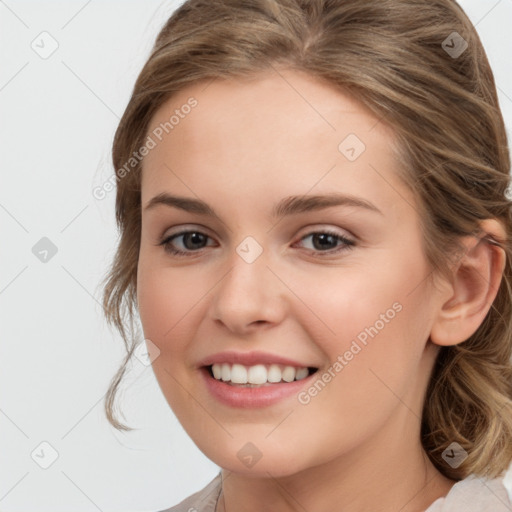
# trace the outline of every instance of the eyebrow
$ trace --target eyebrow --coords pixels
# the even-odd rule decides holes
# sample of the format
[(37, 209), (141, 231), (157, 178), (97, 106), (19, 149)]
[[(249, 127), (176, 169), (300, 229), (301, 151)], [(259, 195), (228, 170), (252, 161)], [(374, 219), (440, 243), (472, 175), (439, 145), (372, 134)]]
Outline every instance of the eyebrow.
[[(272, 218), (296, 214), (323, 209), (335, 206), (340, 206), (357, 207), (383, 215), (381, 211), (372, 203), (364, 199), (355, 196), (334, 193), (323, 195), (313, 195), (291, 196), (285, 198), (279, 201), (274, 207), (272, 211)], [(202, 215), (218, 217), (214, 210), (206, 203), (202, 200), (186, 197), (171, 195), (167, 193), (160, 193), (151, 199), (144, 208), (145, 212), (159, 205), (163, 205), (180, 209), (188, 212)]]

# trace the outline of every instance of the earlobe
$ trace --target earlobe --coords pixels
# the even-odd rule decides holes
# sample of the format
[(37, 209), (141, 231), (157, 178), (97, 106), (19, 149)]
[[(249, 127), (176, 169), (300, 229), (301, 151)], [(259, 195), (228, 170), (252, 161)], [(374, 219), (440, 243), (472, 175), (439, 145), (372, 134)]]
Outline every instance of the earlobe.
[(464, 341), (474, 334), (485, 318), (497, 294), (505, 267), (506, 255), (504, 250), (497, 241), (505, 240), (506, 234), (501, 223), (494, 219), (487, 219), (481, 222), (482, 234), (477, 237), (467, 237), (464, 241), (465, 251), (454, 266), (449, 292), (445, 294), (432, 327), (430, 338), (433, 343), (443, 346), (455, 345)]

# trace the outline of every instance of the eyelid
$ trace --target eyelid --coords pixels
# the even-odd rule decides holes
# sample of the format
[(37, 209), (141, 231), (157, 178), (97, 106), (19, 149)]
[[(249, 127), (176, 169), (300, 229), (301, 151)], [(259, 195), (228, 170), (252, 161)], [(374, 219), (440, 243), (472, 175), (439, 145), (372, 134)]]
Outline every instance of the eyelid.
[(175, 235), (181, 234), (185, 232), (195, 231), (203, 233), (211, 238), (211, 230), (205, 226), (200, 224), (181, 224), (166, 228), (158, 239), (161, 240), (164, 238), (168, 238)]
[[(350, 248), (359, 245), (359, 239), (349, 230), (330, 224), (312, 224), (301, 229), (299, 234), (293, 244), (294, 245), (303, 240), (303, 239), (316, 233), (325, 233), (340, 238), (344, 243), (346, 248)], [(335, 250), (329, 251), (314, 251), (317, 253), (334, 254)]]
[(299, 237), (301, 238), (306, 235), (316, 232), (330, 232), (330, 233), (352, 239), (355, 241), (356, 237), (348, 230), (344, 228), (330, 224), (309, 224), (300, 230), (305, 234)]

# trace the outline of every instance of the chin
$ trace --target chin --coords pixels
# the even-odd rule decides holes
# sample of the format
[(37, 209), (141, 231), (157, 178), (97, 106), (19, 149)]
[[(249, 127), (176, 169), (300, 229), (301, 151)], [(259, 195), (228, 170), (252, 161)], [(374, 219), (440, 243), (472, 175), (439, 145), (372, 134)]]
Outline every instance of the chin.
[(212, 450), (212, 444), (205, 447), (205, 449), (198, 445), (202, 452), (213, 462), (224, 470), (249, 477), (258, 478), (266, 478), (273, 477), (277, 478), (290, 476), (300, 472), (308, 468), (308, 464), (302, 451), (293, 446), (289, 446), (289, 454), (282, 450), (278, 452), (269, 446), (263, 446), (261, 442), (258, 448), (254, 443), (247, 442), (243, 444), (241, 448), (228, 447), (223, 450)]

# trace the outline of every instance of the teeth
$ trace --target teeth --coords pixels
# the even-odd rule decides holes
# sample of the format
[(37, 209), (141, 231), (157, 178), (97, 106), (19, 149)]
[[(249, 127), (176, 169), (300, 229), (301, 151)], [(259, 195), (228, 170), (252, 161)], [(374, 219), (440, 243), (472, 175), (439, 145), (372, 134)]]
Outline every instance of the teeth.
[(254, 366), (250, 366), (247, 372), (248, 377), (247, 378), (248, 382), (252, 384), (263, 384), (267, 382), (268, 377), (267, 368), (263, 365), (258, 365)]
[(246, 367), (239, 364), (234, 364), (231, 369), (231, 382), (237, 384), (246, 384), (248, 381), (248, 377), (247, 372), (248, 374)]
[(220, 380), (221, 380), (222, 376), (222, 366), (217, 364), (216, 364), (212, 366), (212, 368), (213, 374), (215, 379)]
[(219, 364), (217, 363), (212, 365), (212, 372), (215, 379), (236, 384), (262, 385), (268, 383), (291, 382), (295, 380), (301, 380), (305, 378), (309, 375), (309, 370), (305, 367), (297, 368), (290, 366), (284, 366), (273, 364), (268, 366), (261, 364), (248, 367), (240, 364), (232, 364), (225, 363)]
[(268, 374), (267, 378), (268, 382), (273, 383), (277, 383), (281, 381), (282, 374), (281, 369), (278, 365), (272, 364), (268, 370)]
[(295, 375), (296, 380), (300, 380), (308, 376), (309, 372), (307, 368), (298, 368), (296, 372), (296, 377)]
[(222, 364), (221, 371), (221, 379), (224, 381), (230, 381), (231, 377), (231, 368), (229, 364)]
[(283, 371), (282, 374), (282, 379), (286, 382), (292, 382), (295, 378), (296, 372), (295, 368), (290, 366), (286, 366)]

